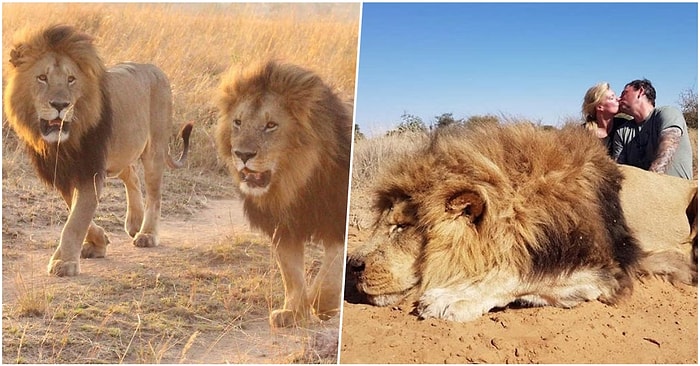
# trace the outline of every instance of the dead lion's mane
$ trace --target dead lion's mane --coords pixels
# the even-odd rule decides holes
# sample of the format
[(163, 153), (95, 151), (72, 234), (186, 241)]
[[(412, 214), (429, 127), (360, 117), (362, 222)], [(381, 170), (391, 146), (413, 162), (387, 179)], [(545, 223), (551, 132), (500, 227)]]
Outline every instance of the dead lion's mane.
[[(578, 126), (566, 127), (561, 131), (544, 131), (527, 123), (507, 127), (483, 126), (450, 129), (436, 135), (430, 145), (429, 154), (436, 154), (441, 163), (433, 169), (445, 169), (433, 176), (446, 177), (435, 189), (414, 191), (412, 199), (418, 203), (421, 230), (428, 234), (419, 262), (422, 289), (449, 284), (452, 280), (468, 278), (476, 282), (494, 268), (509, 269), (533, 281), (591, 266), (613, 268), (619, 265), (622, 271), (614, 274), (622, 287), (631, 287), (630, 279), (640, 255), (640, 249), (625, 222), (618, 195), (622, 176), (594, 139), (589, 138)], [(445, 219), (445, 203), (456, 190), (477, 192), (485, 202), (483, 217), (472, 225)], [(406, 182), (409, 188), (416, 182)], [(611, 257), (618, 263), (609, 263)]]

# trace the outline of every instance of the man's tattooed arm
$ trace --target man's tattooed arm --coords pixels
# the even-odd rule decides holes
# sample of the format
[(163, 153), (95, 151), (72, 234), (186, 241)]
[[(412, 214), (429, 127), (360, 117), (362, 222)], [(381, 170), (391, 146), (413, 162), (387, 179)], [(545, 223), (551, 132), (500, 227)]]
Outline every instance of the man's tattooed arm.
[(676, 127), (672, 127), (661, 131), (659, 144), (655, 160), (651, 164), (649, 170), (658, 173), (664, 174), (672, 160), (679, 145), (682, 133), (680, 129)]

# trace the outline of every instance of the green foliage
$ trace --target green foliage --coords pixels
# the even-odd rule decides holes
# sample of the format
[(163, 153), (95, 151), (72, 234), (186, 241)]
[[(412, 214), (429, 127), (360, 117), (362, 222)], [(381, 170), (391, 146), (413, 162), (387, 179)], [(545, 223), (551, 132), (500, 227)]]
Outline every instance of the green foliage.
[(691, 88), (689, 88), (681, 92), (679, 103), (681, 107), (681, 110), (688, 126), (688, 127), (697, 129), (698, 125), (698, 98), (696, 90)]
[(421, 118), (417, 116), (409, 114), (405, 112), (401, 115), (401, 121), (396, 129), (387, 132), (387, 136), (402, 134), (409, 132), (418, 132), (427, 133), (427, 129), (425, 124)]
[(460, 123), (463, 123), (463, 120), (455, 120), (452, 113), (444, 113), (440, 115), (435, 117), (436, 122), (435, 122), (434, 126), (437, 128), (441, 128)]
[(355, 142), (363, 140), (367, 137), (361, 132), (359, 124), (355, 124), (354, 127), (354, 140)]

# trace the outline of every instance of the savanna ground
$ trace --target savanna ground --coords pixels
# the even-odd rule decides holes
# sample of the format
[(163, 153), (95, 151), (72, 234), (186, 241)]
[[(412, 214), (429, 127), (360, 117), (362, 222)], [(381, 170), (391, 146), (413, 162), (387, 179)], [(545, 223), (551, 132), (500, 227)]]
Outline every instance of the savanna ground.
[[(428, 363), (432, 364), (453, 363), (538, 363), (555, 364), (578, 363), (698, 363), (698, 306), (697, 287), (681, 285), (677, 287), (657, 279), (649, 279), (642, 283), (638, 283), (632, 296), (623, 303), (616, 306), (608, 306), (598, 302), (585, 303), (572, 309), (563, 309), (551, 307), (508, 309), (491, 312), (469, 323), (458, 323), (435, 319), (421, 320), (411, 313), (413, 309), (412, 298), (392, 307), (377, 307), (361, 303), (350, 280), (346, 281), (340, 354), (340, 363)], [(416, 144), (426, 138), (424, 134), (409, 132), (405, 134), (361, 140), (355, 143), (349, 221), (348, 254), (369, 236), (374, 217), (370, 209), (372, 205), (372, 183), (382, 164), (405, 152), (410, 152)], [(697, 130), (691, 130), (693, 145), (697, 151)]]
[[(102, 196), (95, 221), (107, 230), (111, 241), (106, 258), (81, 261), (82, 274), (72, 279), (47, 276), (46, 267), (68, 213), (63, 202), (38, 181), (17, 140), (3, 119), (2, 138), (2, 189), (3, 363), (233, 363), (336, 362), (338, 318), (300, 329), (274, 330), (267, 325), (268, 312), (283, 305), (283, 289), (280, 276), (269, 249), (269, 239), (250, 230), (223, 164), (217, 160), (213, 136), (216, 119), (215, 99), (220, 77), (229, 68), (268, 58), (295, 63), (316, 71), (348, 100), (354, 94), (359, 11), (359, 4), (3, 4), (3, 65), (5, 71), (14, 33), (19, 29), (57, 23), (69, 23), (95, 36), (97, 48), (108, 66), (124, 60), (157, 64), (170, 77), (174, 99), (174, 125), (171, 133), (173, 154), (182, 149), (174, 135), (184, 121), (195, 121), (187, 168), (165, 172), (160, 247), (146, 249), (133, 247), (123, 228), (125, 197), (120, 181), (109, 180)], [(319, 250), (312, 245), (307, 265), (310, 276), (318, 265)]]

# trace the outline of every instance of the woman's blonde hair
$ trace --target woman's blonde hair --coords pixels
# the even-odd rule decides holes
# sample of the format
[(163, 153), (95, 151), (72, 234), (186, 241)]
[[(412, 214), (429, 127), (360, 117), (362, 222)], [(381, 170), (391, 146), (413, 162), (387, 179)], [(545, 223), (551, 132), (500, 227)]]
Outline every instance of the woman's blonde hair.
[(595, 122), (596, 118), (596, 107), (601, 103), (602, 103), (605, 97), (605, 93), (610, 89), (609, 83), (605, 82), (601, 82), (588, 89), (584, 97), (582, 105), (582, 114), (586, 125), (589, 125), (589, 122)]

